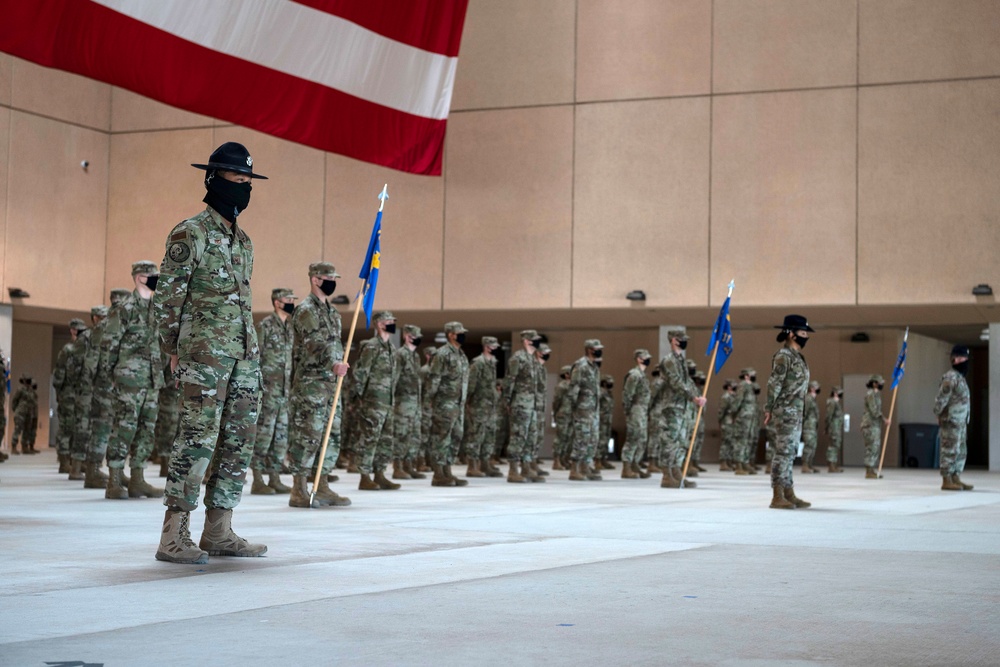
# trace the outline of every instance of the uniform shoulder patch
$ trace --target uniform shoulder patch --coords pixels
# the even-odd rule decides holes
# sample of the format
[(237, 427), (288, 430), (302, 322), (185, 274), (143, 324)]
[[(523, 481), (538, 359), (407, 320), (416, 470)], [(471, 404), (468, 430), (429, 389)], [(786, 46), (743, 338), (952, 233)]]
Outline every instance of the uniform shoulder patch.
[(168, 247), (167, 252), (168, 257), (175, 263), (185, 263), (191, 256), (191, 249), (189, 243), (185, 240), (173, 240), (172, 236), (172, 241)]

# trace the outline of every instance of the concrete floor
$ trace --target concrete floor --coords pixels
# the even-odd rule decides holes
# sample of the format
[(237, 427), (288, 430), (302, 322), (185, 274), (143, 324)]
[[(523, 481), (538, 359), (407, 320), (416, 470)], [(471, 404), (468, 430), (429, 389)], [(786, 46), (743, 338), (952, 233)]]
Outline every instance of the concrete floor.
[[(245, 496), (233, 520), (237, 532), (269, 546), (265, 559), (214, 558), (205, 566), (179, 566), (153, 560), (163, 509), (159, 500), (110, 501), (55, 472), (55, 455), (47, 453), (0, 464), (0, 665), (193, 665), (197, 664), (354, 665), (998, 665), (1000, 660), (1000, 475), (980, 471), (964, 475), (975, 491), (942, 493), (936, 470), (888, 470), (882, 481), (865, 480), (858, 469), (839, 475), (797, 475), (797, 493), (815, 504), (811, 510), (770, 511), (768, 479), (712, 471), (698, 478), (698, 489), (661, 490), (655, 480), (622, 480), (610, 470), (603, 482), (573, 483), (557, 472), (544, 485), (512, 485), (501, 479), (474, 480), (467, 488), (432, 488), (427, 481), (409, 481), (397, 492), (358, 492), (353, 474), (333, 486), (355, 502), (347, 509), (291, 510), (285, 497)], [(199, 510), (191, 523), (197, 541), (203, 516)]]

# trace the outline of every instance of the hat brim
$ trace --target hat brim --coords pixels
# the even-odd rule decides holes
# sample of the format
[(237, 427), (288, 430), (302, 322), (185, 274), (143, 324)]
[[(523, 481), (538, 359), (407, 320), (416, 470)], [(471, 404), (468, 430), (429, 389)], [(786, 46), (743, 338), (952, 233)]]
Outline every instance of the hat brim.
[(803, 330), (812, 333), (816, 331), (807, 324), (802, 327), (787, 327), (783, 325), (777, 325), (772, 328), (782, 330)]
[(268, 177), (258, 174), (244, 168), (235, 167), (231, 165), (210, 162), (207, 164), (196, 164), (192, 163), (191, 166), (205, 171), (212, 170), (221, 170), (244, 174), (256, 179), (269, 180)]

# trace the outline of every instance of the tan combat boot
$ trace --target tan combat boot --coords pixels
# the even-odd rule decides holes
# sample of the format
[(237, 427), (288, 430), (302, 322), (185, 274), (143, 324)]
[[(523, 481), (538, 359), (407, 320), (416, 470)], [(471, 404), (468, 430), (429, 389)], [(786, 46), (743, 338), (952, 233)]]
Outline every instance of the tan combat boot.
[(509, 462), (509, 472), (507, 476), (507, 482), (512, 483), (525, 483), (528, 481), (519, 473), (519, 462), (511, 458)]
[(346, 471), (349, 473), (355, 474), (360, 473), (360, 471), (357, 465), (357, 456), (353, 453), (349, 453)]
[(811, 474), (813, 471), (807, 462), (803, 461), (801, 469), (801, 473), (804, 474)]
[(450, 465), (444, 465), (442, 469), (443, 474), (452, 481), (454, 486), (458, 486), (459, 487), (468, 485), (468, 481), (464, 479), (458, 478), (452, 473)]
[(537, 466), (534, 462), (524, 463), (522, 461), (521, 468), (521, 474), (528, 481), (534, 483), (543, 483), (547, 480), (538, 473)]
[(662, 470), (655, 461), (651, 458), (648, 464), (648, 468), (647, 469), (649, 473), (654, 474), (663, 472), (663, 468)]
[(393, 466), (392, 479), (413, 479), (406, 467), (402, 459), (397, 458), (393, 460)]
[(488, 457), (485, 457), (480, 460), (480, 470), (484, 471), (485, 475), (488, 477), (504, 477), (505, 475), (498, 469), (493, 466)]
[(953, 483), (957, 484), (962, 487), (963, 490), (971, 490), (974, 488), (973, 485), (965, 483), (960, 479), (959, 473), (956, 473), (951, 476)]
[(625, 461), (623, 464), (621, 476), (622, 479), (634, 479), (639, 478), (639, 475), (633, 471), (631, 462)]
[(122, 482), (122, 468), (110, 468), (108, 481), (106, 486), (105, 499), (128, 499), (129, 495), (127, 487)]
[(251, 495), (275, 495), (276, 491), (267, 484), (264, 480), (262, 471), (258, 470), (252, 470), (253, 480), (251, 490)]
[(276, 494), (288, 494), (291, 490), (291, 488), (283, 484), (278, 473), (272, 472), (269, 476), (268, 486), (274, 490)]
[(360, 476), (358, 488), (360, 490), (365, 490), (376, 491), (381, 490), (381, 486), (373, 480), (368, 473), (361, 473)]
[(795, 509), (795, 505), (784, 497), (784, 488), (775, 486), (773, 489), (773, 497), (769, 507), (773, 509)]
[(58, 473), (63, 474), (70, 472), (70, 459), (69, 455), (63, 454), (58, 454), (58, 464), (59, 462)]
[(531, 461), (531, 469), (539, 476), (544, 477), (549, 476), (550, 473), (539, 465), (538, 461)]
[[(154, 556), (157, 560), (181, 564), (204, 564), (208, 562), (209, 554), (194, 544), (191, 539), (189, 527), (189, 512), (175, 509), (166, 509), (159, 548)], [(120, 473), (120, 469), (111, 469), (112, 474), (116, 470)]]
[(799, 498), (795, 495), (793, 487), (789, 486), (784, 488), (784, 498), (795, 506), (795, 508), (806, 508), (811, 507), (812, 504)]
[(837, 468), (835, 463), (831, 462), (828, 462), (828, 473), (833, 473), (838, 472)]
[(734, 470), (730, 465), (728, 460), (724, 459), (720, 461), (719, 472), (729, 472)]
[(97, 489), (103, 489), (107, 487), (108, 478), (100, 472), (99, 465), (95, 463), (87, 462), (85, 465), (85, 479), (84, 488)]
[(660, 485), (661, 488), (680, 488), (681, 484), (679, 478), (675, 478), (671, 468), (663, 468), (663, 474)]
[(73, 481), (81, 481), (85, 479), (82, 469), (82, 461), (74, 459), (71, 459), (68, 480)]
[(586, 477), (583, 472), (586, 467), (586, 463), (583, 461), (573, 461), (570, 466), (570, 471), (568, 479), (572, 481), (586, 481)]
[(637, 474), (639, 478), (643, 479), (647, 479), (651, 477), (651, 473), (645, 470), (638, 464), (634, 464), (633, 471)]
[(424, 456), (418, 456), (416, 464), (416, 468), (418, 472), (425, 473), (433, 472), (433, 468), (425, 458)]
[[(681, 488), (696, 488), (697, 483), (688, 479), (683, 479), (682, 475), (683, 473), (683, 468), (679, 467), (671, 469), (672, 476), (682, 483), (680, 485)], [(689, 467), (689, 478), (691, 471)]]
[(444, 467), (438, 464), (433, 464), (432, 468), (433, 470), (433, 474), (431, 484), (433, 486), (441, 486), (446, 487), (455, 486), (455, 480), (445, 474)]
[(700, 472), (707, 472), (706, 468), (702, 467), (698, 461), (693, 461), (691, 465)]
[(318, 508), (322, 506), (318, 501), (314, 500), (310, 501), (310, 494), (308, 489), (306, 476), (302, 475), (295, 475), (293, 478), (293, 483), (289, 500), (289, 506), (296, 508)]
[(880, 479), (883, 477), (877, 473), (874, 468), (866, 466), (866, 470), (865, 479)]
[(156, 488), (147, 483), (144, 479), (144, 468), (132, 468), (132, 474), (128, 483), (128, 494), (130, 498), (139, 498), (145, 496), (151, 498), (159, 498), (163, 497), (164, 493), (163, 489)]
[(411, 459), (407, 459), (404, 461), (405, 469), (412, 479), (426, 479), (426, 474), (420, 470), (419, 462)]
[(480, 469), (480, 461), (470, 457), (468, 460), (466, 477), (473, 477), (477, 478), (484, 477), (487, 475)]
[(752, 474), (749, 466), (741, 462), (737, 462), (735, 465), (735, 475), (744, 476)]
[(258, 557), (266, 554), (267, 548), (264, 544), (253, 544), (234, 533), (231, 526), (232, 514), (232, 509), (206, 508), (205, 523), (199, 546), (211, 556)]
[(590, 466), (586, 461), (581, 461), (581, 470), (588, 481), (602, 481), (603, 479), (600, 470), (600, 464), (596, 462), (595, 466)]
[[(686, 476), (689, 477), (699, 477), (699, 472), (697, 468), (693, 462), (689, 464)], [(683, 471), (683, 467), (679, 470)]]
[(352, 505), (350, 499), (336, 493), (330, 488), (328, 480), (325, 476), (321, 476), (319, 483), (315, 490), (314, 501), (324, 507), (344, 507)]
[(556, 471), (561, 471), (566, 470), (561, 461), (559, 457), (554, 457), (552, 469)]
[(383, 469), (378, 469), (374, 471), (374, 482), (383, 490), (397, 490), (402, 487), (400, 484), (390, 481), (385, 475)]
[(959, 491), (963, 490), (962, 484), (955, 483), (953, 475), (942, 475), (942, 483), (941, 490), (955, 491)]

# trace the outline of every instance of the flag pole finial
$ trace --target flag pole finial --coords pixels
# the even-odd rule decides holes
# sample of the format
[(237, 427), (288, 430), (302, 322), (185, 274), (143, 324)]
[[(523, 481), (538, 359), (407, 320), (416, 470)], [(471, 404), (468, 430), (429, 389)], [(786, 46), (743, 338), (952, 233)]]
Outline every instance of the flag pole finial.
[(731, 297), (735, 284), (735, 279), (731, 280), (728, 286), (728, 296)]
[(380, 201), (379, 211), (382, 211), (385, 202), (389, 197), (387, 193), (387, 182), (384, 186), (383, 189), (378, 196), (378, 198)]

